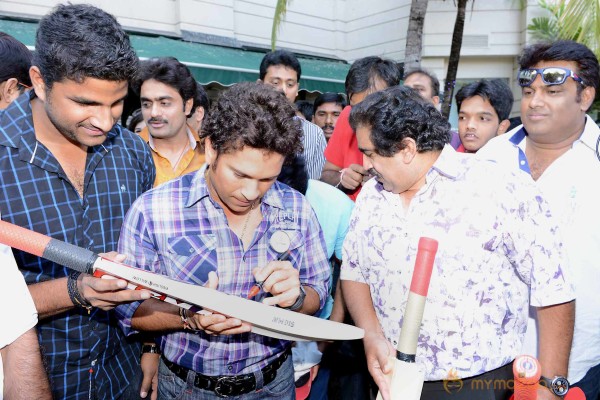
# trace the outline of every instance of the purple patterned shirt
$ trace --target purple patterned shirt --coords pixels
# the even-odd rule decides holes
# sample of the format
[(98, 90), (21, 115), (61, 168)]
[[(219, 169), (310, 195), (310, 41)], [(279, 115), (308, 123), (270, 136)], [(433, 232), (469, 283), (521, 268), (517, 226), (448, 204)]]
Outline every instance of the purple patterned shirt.
[[(321, 309), (329, 291), (330, 271), (322, 232), (313, 210), (301, 194), (278, 182), (268, 190), (261, 202), (262, 221), (254, 234), (251, 246), (244, 252), (241, 241), (229, 227), (223, 209), (209, 196), (203, 169), (168, 182), (143, 194), (132, 206), (125, 219), (119, 244), (119, 252), (128, 255), (127, 264), (185, 282), (204, 285), (210, 271), (216, 271), (219, 278), (218, 291), (246, 298), (255, 281), (251, 272), (253, 268), (265, 266), (279, 255), (269, 245), (270, 235), (279, 230), (285, 230), (291, 237), (291, 254), (289, 260), (299, 271), (301, 283), (314, 289), (319, 294)], [(213, 336), (207, 334), (178, 331), (161, 336), (160, 344), (164, 357), (179, 365), (207, 375), (239, 375), (260, 370), (289, 346), (289, 342), (251, 333)], [(129, 335), (137, 332), (131, 328), (131, 319), (140, 303), (120, 305), (117, 310), (123, 330)], [(254, 300), (261, 301), (266, 294), (262, 291)]]
[(427, 380), (441, 380), (447, 378), (450, 372), (460, 378), (475, 376), (502, 366), (513, 360), (520, 353), (527, 322), (529, 305), (537, 307), (568, 302), (574, 298), (557, 225), (540, 193), (530, 179), (468, 154), (457, 153), (447, 145), (426, 176), (426, 183), (417, 193), (406, 211), (399, 196), (386, 191), (373, 179), (365, 184), (357, 200), (344, 245), (341, 279), (369, 284), (376, 313), (386, 337), (396, 346), (408, 295), (419, 237), (426, 236), (438, 240), (439, 244), (418, 343), (417, 361), (425, 367)]

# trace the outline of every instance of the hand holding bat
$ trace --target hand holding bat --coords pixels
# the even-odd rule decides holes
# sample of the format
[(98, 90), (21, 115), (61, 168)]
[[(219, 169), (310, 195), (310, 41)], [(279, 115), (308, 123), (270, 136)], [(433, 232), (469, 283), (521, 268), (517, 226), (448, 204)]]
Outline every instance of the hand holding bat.
[[(127, 281), (122, 279), (103, 279), (82, 273), (78, 278), (77, 283), (77, 288), (81, 296), (85, 299), (94, 307), (107, 311), (112, 309), (120, 304), (135, 301), (145, 300), (151, 298), (151, 292), (144, 290), (139, 290), (135, 291), (127, 290)], [(98, 254), (103, 258), (121, 263), (127, 256), (113, 252)]]
[(383, 400), (390, 400), (390, 383), (388, 378), (393, 371), (394, 363), (391, 359), (393, 354), (395, 354), (395, 350), (391, 343), (384, 337), (383, 333), (378, 333), (366, 334), (363, 340), (365, 351), (368, 370), (379, 388), (379, 392)]
[[(421, 237), (418, 244), (418, 249), (407, 302), (395, 358), (391, 357), (389, 362), (394, 365), (391, 377), (387, 374), (389, 379), (390, 397), (380, 389), (378, 399), (382, 397), (386, 400), (420, 400), (425, 375), (424, 369), (415, 362), (418, 339), (421, 324), (436, 253), (438, 248), (438, 242), (432, 238)], [(387, 389), (386, 384), (382, 388)]]
[[(197, 330), (202, 330), (211, 335), (229, 335), (250, 332), (252, 328), (252, 325), (239, 319), (229, 317), (211, 310), (202, 310), (201, 312), (193, 314), (188, 320), (191, 328)], [(208, 276), (208, 282), (206, 282), (205, 287), (207, 288), (216, 290), (218, 286), (218, 278), (216, 273), (211, 271)]]

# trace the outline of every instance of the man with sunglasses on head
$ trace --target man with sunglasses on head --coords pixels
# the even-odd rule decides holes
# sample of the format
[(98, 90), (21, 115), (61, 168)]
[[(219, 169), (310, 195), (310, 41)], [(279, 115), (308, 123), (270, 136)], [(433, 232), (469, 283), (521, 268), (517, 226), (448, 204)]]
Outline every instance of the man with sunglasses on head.
[[(479, 151), (477, 156), (495, 160), (513, 169), (520, 169), (534, 180), (550, 204), (551, 210), (558, 218), (564, 238), (565, 247), (572, 269), (577, 301), (574, 333), (567, 380), (584, 391), (588, 399), (597, 399), (600, 394), (600, 328), (600, 236), (600, 214), (597, 209), (598, 193), (597, 185), (600, 180), (600, 156), (598, 146), (600, 139), (600, 129), (586, 113), (593, 103), (600, 80), (598, 59), (586, 46), (570, 41), (558, 41), (553, 43), (539, 44), (526, 47), (521, 57), (517, 83), (522, 87), (521, 116), (523, 124), (505, 135), (493, 139)], [(535, 354), (537, 349), (536, 330), (539, 326), (535, 312), (531, 312), (524, 353)], [(565, 376), (542, 376), (543, 383), (557, 394), (556, 385), (567, 382)], [(557, 315), (556, 324), (561, 325), (564, 321)]]

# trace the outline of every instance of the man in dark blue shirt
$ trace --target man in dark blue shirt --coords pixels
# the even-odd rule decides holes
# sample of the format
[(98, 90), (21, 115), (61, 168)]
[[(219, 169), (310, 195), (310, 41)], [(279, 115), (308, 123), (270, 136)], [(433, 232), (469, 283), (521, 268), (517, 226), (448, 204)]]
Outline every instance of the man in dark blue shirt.
[[(101, 253), (115, 251), (123, 218), (133, 201), (153, 184), (155, 174), (152, 159), (146, 144), (139, 137), (116, 124), (122, 112), (129, 81), (136, 72), (138, 61), (127, 36), (114, 17), (97, 8), (87, 5), (61, 5), (40, 21), (36, 39), (36, 54), (30, 74), (34, 90), (21, 96), (0, 114), (0, 209), (2, 219), (67, 242)], [(68, 271), (65, 267), (20, 251), (14, 251), (15, 258), (29, 286), (40, 320), (38, 327), (40, 343), (47, 358), (53, 396), (62, 399), (107, 399), (130, 398), (138, 389), (135, 377), (139, 375), (139, 345), (125, 339), (109, 310), (120, 303), (149, 298), (149, 293), (124, 290), (125, 282), (120, 280), (104, 280)]]

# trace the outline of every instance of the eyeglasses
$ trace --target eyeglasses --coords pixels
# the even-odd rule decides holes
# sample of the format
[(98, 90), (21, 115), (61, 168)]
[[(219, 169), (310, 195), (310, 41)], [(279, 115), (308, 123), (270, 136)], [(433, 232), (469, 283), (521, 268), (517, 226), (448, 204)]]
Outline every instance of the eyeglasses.
[(549, 67), (545, 68), (541, 68), (537, 69), (533, 68), (525, 69), (520, 70), (517, 77), (519, 85), (522, 87), (530, 86), (535, 80), (538, 75), (541, 75), (542, 81), (547, 85), (559, 85), (564, 83), (568, 77), (570, 77), (577, 82), (584, 84), (582, 79), (569, 69), (557, 67)]

